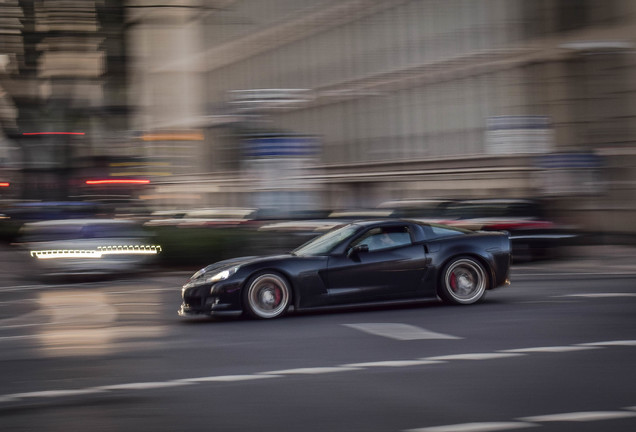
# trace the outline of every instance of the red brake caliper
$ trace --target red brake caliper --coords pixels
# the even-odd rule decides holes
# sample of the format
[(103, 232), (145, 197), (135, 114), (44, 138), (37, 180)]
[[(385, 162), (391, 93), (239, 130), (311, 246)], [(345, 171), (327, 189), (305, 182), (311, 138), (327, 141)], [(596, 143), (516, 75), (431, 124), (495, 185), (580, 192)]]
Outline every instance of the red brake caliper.
[(450, 284), (453, 291), (457, 291), (457, 282), (455, 273), (453, 272), (450, 277)]
[(280, 302), (282, 297), (280, 289), (275, 289), (275, 303), (277, 306)]

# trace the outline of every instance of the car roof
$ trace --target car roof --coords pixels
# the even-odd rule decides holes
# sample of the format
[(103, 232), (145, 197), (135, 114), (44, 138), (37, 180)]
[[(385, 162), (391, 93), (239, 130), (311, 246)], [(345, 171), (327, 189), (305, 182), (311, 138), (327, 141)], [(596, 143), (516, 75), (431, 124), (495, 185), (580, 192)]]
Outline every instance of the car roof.
[(367, 226), (374, 225), (389, 225), (399, 223), (411, 224), (422, 225), (428, 225), (427, 223), (409, 219), (395, 218), (387, 218), (385, 219), (370, 219), (372, 220), (364, 219), (351, 221), (350, 224), (353, 225)]

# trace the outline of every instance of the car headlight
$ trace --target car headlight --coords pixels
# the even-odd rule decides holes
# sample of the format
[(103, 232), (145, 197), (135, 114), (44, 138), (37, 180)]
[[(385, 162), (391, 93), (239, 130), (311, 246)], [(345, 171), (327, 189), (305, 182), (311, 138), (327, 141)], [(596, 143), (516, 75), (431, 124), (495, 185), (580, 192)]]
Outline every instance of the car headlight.
[(215, 273), (210, 276), (200, 272), (195, 273), (188, 283), (187, 283), (182, 287), (185, 289), (193, 287), (198, 286), (215, 283), (227, 279), (232, 275), (238, 271), (238, 266)]

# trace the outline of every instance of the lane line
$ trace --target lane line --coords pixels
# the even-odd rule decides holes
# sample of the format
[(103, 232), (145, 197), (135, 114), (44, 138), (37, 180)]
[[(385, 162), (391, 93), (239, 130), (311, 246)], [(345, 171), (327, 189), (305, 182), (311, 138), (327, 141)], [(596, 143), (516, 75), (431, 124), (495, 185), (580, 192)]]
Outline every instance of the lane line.
[(567, 422), (586, 422), (601, 421), (630, 418), (636, 417), (636, 406), (617, 411), (588, 411), (563, 413), (524, 417), (516, 419), (511, 422), (478, 422), (426, 427), (406, 430), (403, 432), (487, 432), (511, 430), (531, 427), (546, 426), (540, 423)]
[[(496, 352), (492, 353), (474, 353), (429, 357), (411, 360), (395, 360), (349, 364), (341, 366), (301, 368), (262, 372), (254, 374), (240, 375), (210, 376), (204, 377), (168, 380), (164, 381), (127, 383), (67, 390), (48, 390), (33, 392), (0, 395), (0, 402), (14, 402), (30, 398), (52, 398), (66, 396), (79, 396), (107, 391), (126, 390), (147, 390), (174, 387), (197, 384), (208, 382), (224, 382), (243, 381), (268, 378), (280, 378), (290, 375), (313, 375), (337, 372), (356, 371), (374, 367), (397, 367), (436, 364), (454, 360), (481, 360), (507, 358), (528, 355), (520, 352)], [(636, 417), (636, 405), (623, 411), (606, 411), (575, 413), (530, 417), (526, 419), (550, 419), (550, 421), (585, 421), (627, 417)], [(519, 419), (522, 423), (514, 422), (469, 423), (461, 425), (439, 426), (434, 429), (412, 429), (420, 431), (435, 431), (440, 432), (445, 430), (462, 431), (489, 431), (504, 430), (503, 427), (516, 428), (534, 426), (530, 423), (523, 423), (523, 419)], [(601, 348), (615, 346), (636, 346), (636, 340), (623, 340), (621, 341), (609, 341), (572, 345), (572, 347), (579, 347)], [(522, 348), (530, 353), (548, 349), (548, 352), (555, 352), (553, 347)], [(563, 350), (568, 346), (555, 348)], [(455, 429), (438, 429), (449, 427)]]
[(601, 347), (612, 346), (636, 346), (636, 340), (623, 340), (621, 341), (609, 341), (601, 342), (587, 343), (577, 344), (580, 346), (597, 346)]
[(423, 360), (434, 360), (432, 361), (440, 360), (444, 361), (461, 360), (486, 360), (504, 358), (521, 356), (525, 354), (519, 353), (508, 353), (499, 352), (495, 353), (478, 353), (460, 354), (440, 356), (428, 357), (420, 359)]
[(183, 379), (177, 381), (182, 381), (191, 383), (214, 382), (236, 382), (254, 380), (272, 378), (277, 378), (282, 376), (280, 375), (272, 375), (274, 374), (264, 375), (254, 374), (252, 375), (237, 375), (217, 376), (213, 376), (193, 378)]
[(263, 372), (260, 374), (269, 375), (285, 375), (306, 374), (310, 374), (310, 375), (349, 371), (362, 370), (358, 367), (348, 367), (338, 366), (336, 367), (323, 367), (301, 368), (282, 370)]
[(583, 422), (607, 420), (636, 417), (636, 412), (624, 411), (588, 411), (586, 412), (579, 412), (565, 413), (546, 415), (526, 417), (517, 420), (532, 422)]
[(598, 346), (548, 346), (546, 347), (541, 347), (525, 348), (515, 349), (501, 350), (497, 352), (506, 353), (538, 353), (542, 352), (547, 353), (555, 353), (570, 352), (588, 350), (592, 350), (602, 348)]
[(406, 432), (490, 432), (510, 430), (526, 428), (540, 426), (536, 424), (525, 422), (477, 422), (473, 423), (468, 423), (451, 425), (428, 427), (407, 430)]
[(111, 385), (105, 386), (95, 387), (95, 389), (108, 391), (113, 390), (142, 390), (164, 388), (176, 387), (190, 385), (194, 384), (194, 383), (181, 380), (173, 380), (169, 381), (147, 382), (130, 383)]
[(379, 361), (375, 362), (355, 363), (342, 365), (342, 367), (362, 368), (373, 367), (404, 367), (413, 366), (428, 365), (444, 363), (443, 361), (419, 360), (400, 360), (396, 361)]
[(19, 393), (7, 396), (13, 400), (27, 398), (47, 398), (54, 397), (77, 396), (81, 396), (91, 394), (104, 393), (105, 390), (97, 388), (88, 388), (84, 389), (58, 390), (52, 390), (32, 392)]

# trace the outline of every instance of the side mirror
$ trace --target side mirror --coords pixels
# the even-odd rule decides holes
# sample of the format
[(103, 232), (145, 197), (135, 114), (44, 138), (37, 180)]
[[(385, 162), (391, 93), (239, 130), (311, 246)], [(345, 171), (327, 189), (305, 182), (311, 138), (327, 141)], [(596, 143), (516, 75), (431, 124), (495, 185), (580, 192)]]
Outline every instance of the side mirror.
[(368, 252), (369, 248), (367, 244), (361, 244), (355, 246), (348, 251), (347, 256), (348, 257), (354, 256), (357, 255), (362, 252)]

